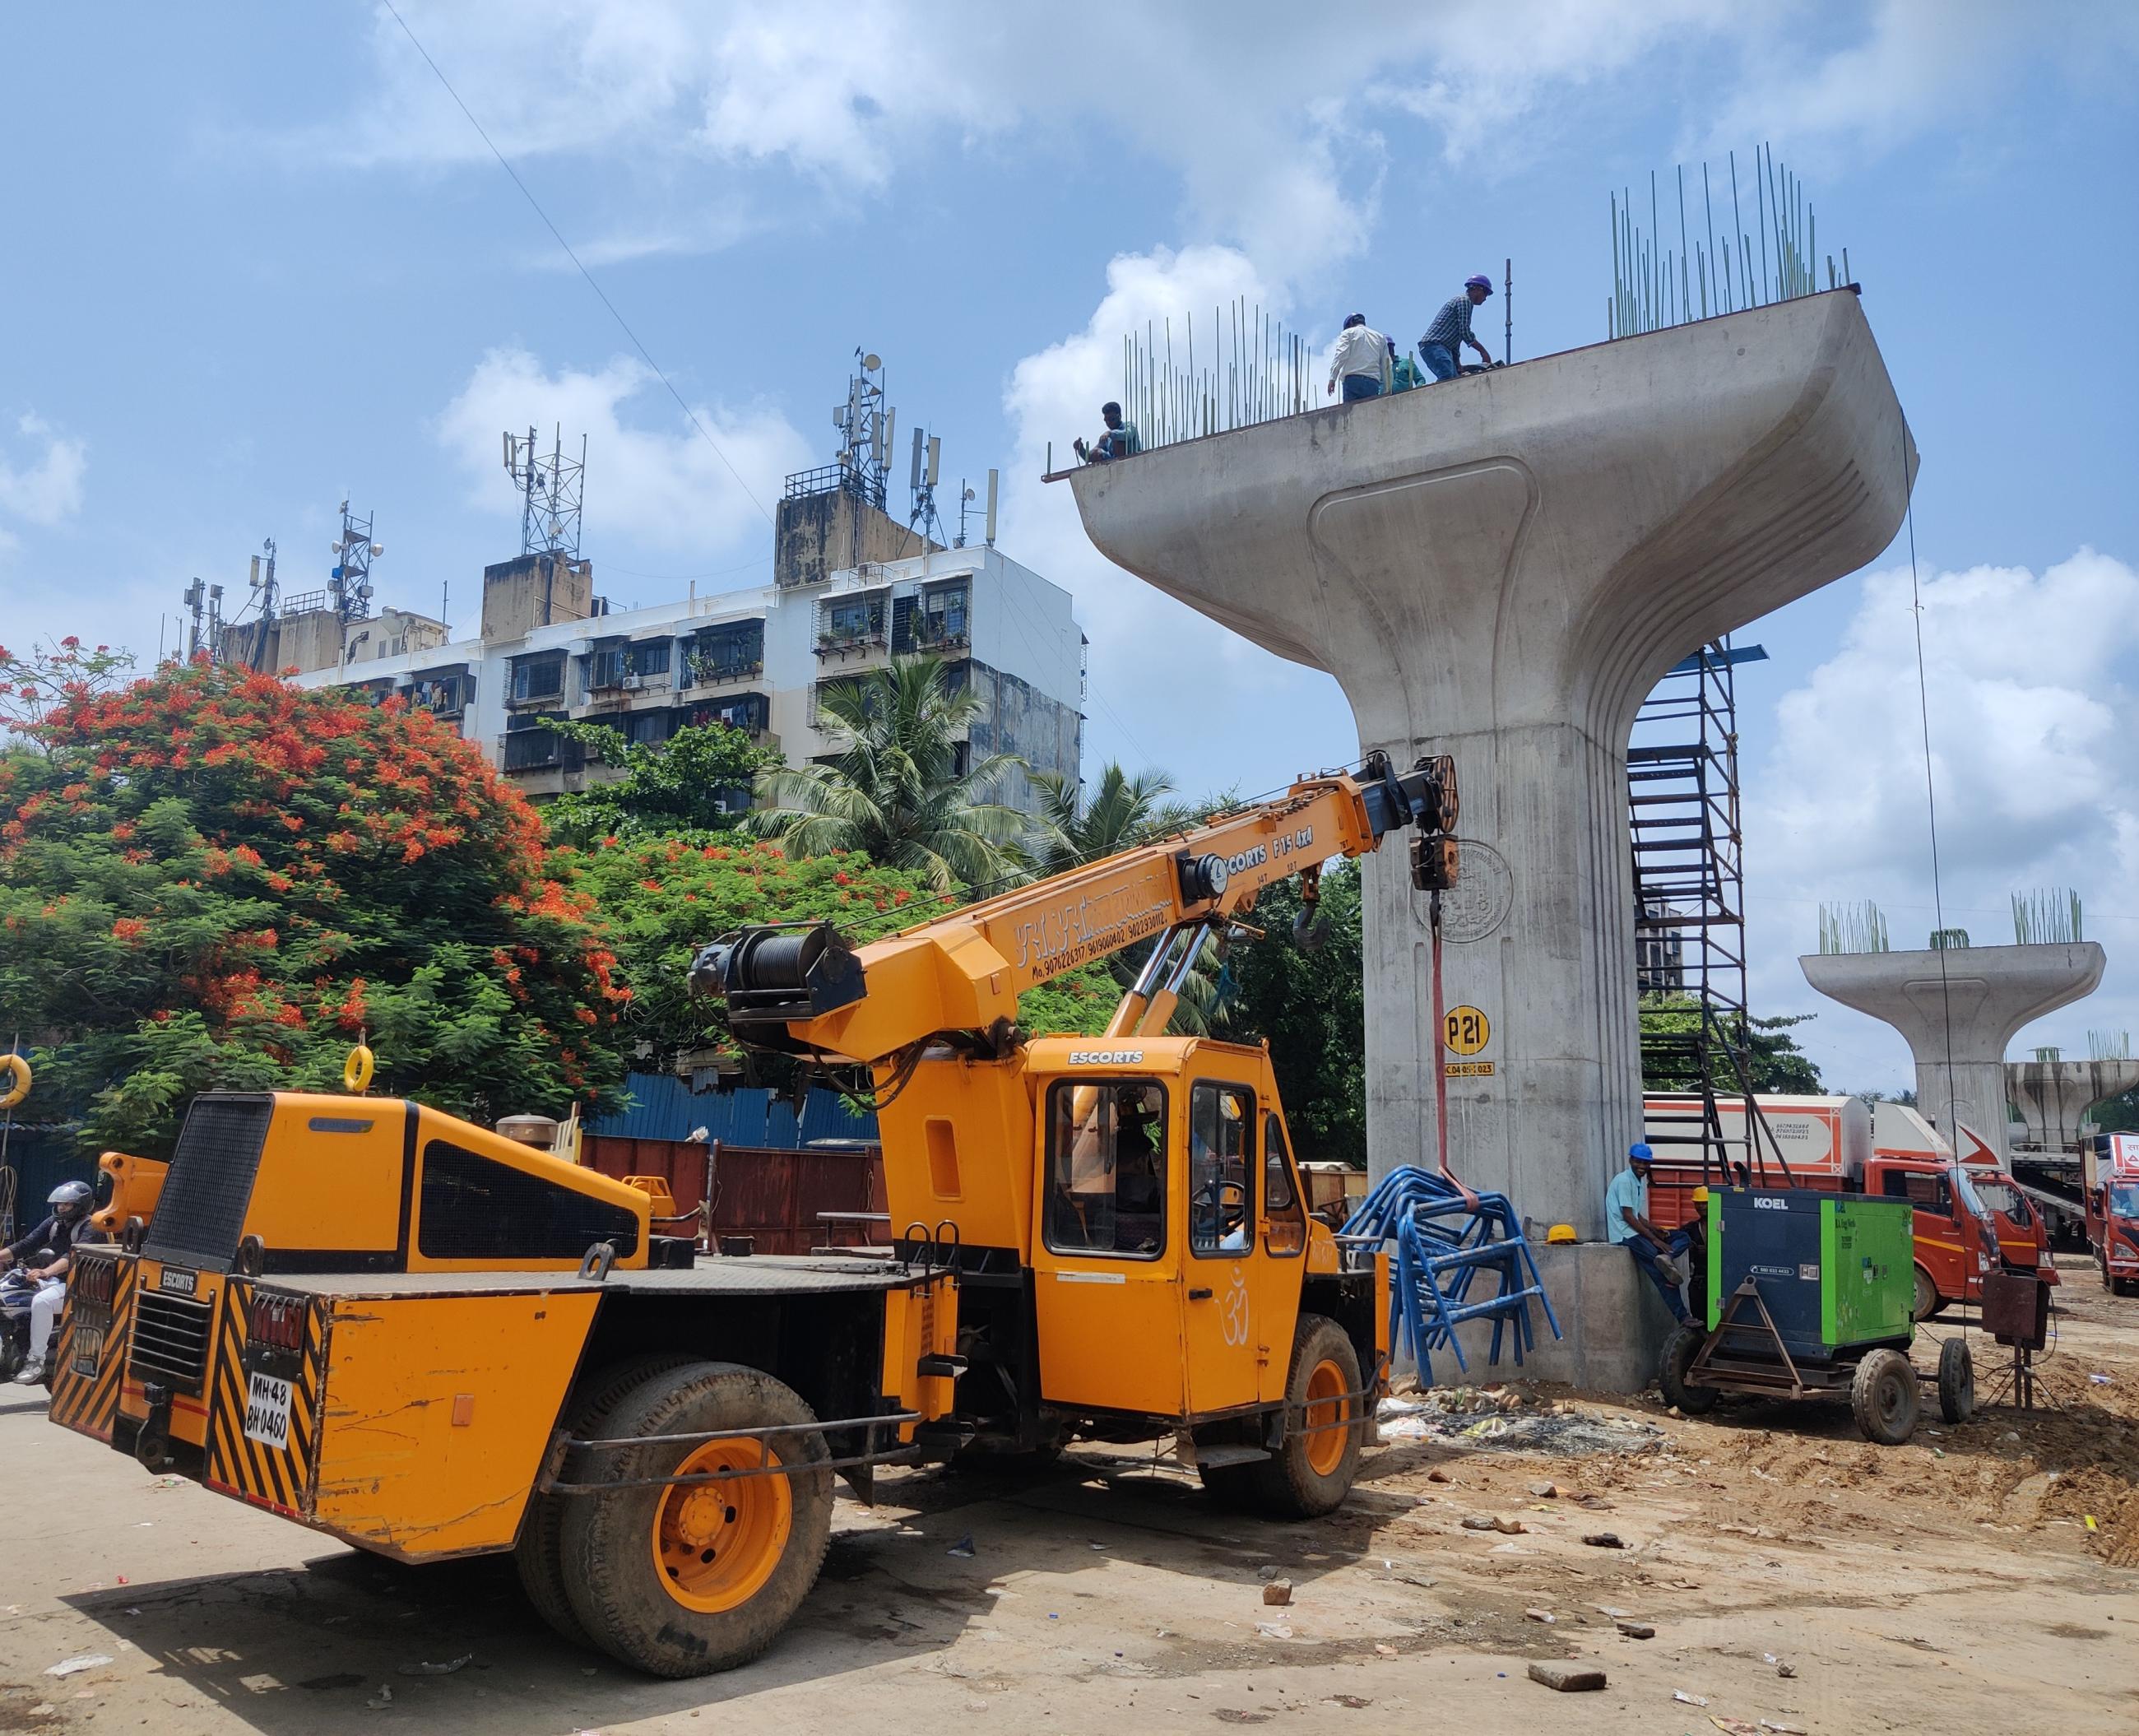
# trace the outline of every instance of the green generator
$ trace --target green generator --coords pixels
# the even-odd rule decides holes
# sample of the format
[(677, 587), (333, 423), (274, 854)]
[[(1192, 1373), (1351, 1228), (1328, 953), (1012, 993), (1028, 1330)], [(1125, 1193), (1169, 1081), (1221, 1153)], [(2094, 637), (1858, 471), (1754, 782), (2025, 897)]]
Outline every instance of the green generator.
[(1791, 1358), (1830, 1360), (1883, 1344), (1906, 1350), (1913, 1338), (1914, 1209), (1910, 1201), (1802, 1189), (1716, 1189), (1709, 1200), (1706, 1323), (1711, 1331), (1718, 1325), (1725, 1302), (1747, 1278), (1752, 1280)]

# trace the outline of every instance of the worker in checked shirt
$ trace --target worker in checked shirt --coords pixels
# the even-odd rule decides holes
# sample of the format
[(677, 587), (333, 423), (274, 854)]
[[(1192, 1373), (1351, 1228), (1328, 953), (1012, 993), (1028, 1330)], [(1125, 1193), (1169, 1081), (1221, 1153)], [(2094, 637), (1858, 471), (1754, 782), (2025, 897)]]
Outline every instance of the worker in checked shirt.
[(1386, 337), (1367, 325), (1363, 313), (1348, 315), (1334, 350), (1326, 395), (1334, 395), (1341, 379), (1344, 402), (1380, 396), (1387, 388), (1390, 344)]
[(1483, 363), (1490, 367), (1493, 361), (1484, 345), (1472, 335), (1472, 311), (1492, 294), (1491, 281), (1481, 274), (1466, 278), (1463, 291), (1445, 303), (1417, 345), (1421, 359), (1437, 381), (1456, 378), (1460, 371), (1460, 349), (1466, 343), (1476, 350)]

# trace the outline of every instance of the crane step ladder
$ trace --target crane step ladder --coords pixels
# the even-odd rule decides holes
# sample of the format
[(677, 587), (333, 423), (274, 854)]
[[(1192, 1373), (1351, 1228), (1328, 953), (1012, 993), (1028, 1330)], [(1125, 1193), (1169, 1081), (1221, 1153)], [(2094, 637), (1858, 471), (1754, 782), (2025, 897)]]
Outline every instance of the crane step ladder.
[[(1519, 1367), (1535, 1343), (1529, 1304), (1536, 1300), (1555, 1339), (1562, 1337), (1517, 1214), (1505, 1194), (1471, 1193), (1447, 1176), (1416, 1166), (1403, 1166), (1388, 1175), (1370, 1191), (1339, 1235), (1340, 1242), (1371, 1249), (1393, 1243), (1397, 1253), (1391, 1281), (1390, 1335), (1393, 1345), (1414, 1359), (1422, 1386), (1433, 1384), (1432, 1354), (1442, 1348), (1453, 1352), (1460, 1373), (1470, 1367), (1456, 1328), (1470, 1321), (1491, 1322), (1488, 1365), (1500, 1365), (1505, 1342)], [(1491, 1292), (1481, 1291), (1481, 1277), (1495, 1280)]]

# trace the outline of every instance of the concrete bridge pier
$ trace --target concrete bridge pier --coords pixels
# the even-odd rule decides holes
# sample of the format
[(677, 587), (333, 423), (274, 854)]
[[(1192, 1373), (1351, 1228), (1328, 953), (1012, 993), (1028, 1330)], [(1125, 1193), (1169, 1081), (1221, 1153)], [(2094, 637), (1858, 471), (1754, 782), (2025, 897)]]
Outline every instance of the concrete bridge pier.
[[(1625, 750), (1637, 705), (1667, 668), (1706, 641), (1860, 567), (1885, 548), (1900, 523), (1915, 469), (1914, 446), (1856, 294), (1825, 293), (1178, 444), (1076, 473), (1073, 485), (1086, 529), (1101, 551), (1133, 573), (1279, 654), (1335, 675), (1353, 708), (1363, 748), (1456, 756), (1465, 837), (1487, 844), (1505, 863), (1505, 917), (1488, 939), (1446, 949), (1447, 1001), (1484, 1013), (1491, 1037), (1448, 1087), (1451, 1164), (1475, 1186), (1505, 1191), (1538, 1226), (1569, 1221), (1591, 1245), (1553, 1249), (1549, 1275), (1569, 1339), (1537, 1367), (1546, 1376), (1629, 1391), (1650, 1377), (1662, 1307), (1637, 1298), (1631, 1261), (1601, 1240), (1603, 1190), (1642, 1122)], [(1426, 907), (1395, 851), (1366, 863), (1368, 1130), (1374, 1171), (1433, 1158), (1436, 1138)]]

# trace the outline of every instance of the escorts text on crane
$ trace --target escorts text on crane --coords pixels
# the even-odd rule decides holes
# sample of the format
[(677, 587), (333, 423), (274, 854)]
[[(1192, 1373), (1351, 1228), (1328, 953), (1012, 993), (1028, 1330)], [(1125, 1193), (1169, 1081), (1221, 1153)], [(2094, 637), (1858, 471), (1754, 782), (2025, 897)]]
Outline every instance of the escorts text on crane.
[[(835, 1474), (866, 1500), (879, 1465), (1168, 1438), (1216, 1496), (1295, 1515), (1328, 1512), (1347, 1496), (1387, 1364), (1387, 1268), (1309, 1216), (1266, 1048), (1163, 1034), (1197, 953), (1279, 879), (1301, 878), (1311, 920), (1320, 866), (1409, 830), (1413, 879), (1428, 890), (1453, 883), (1456, 790), (1445, 758), (1400, 774), (1378, 756), (1356, 774), (1326, 774), (1172, 838), (1021, 887), (857, 948), (828, 926), (746, 928), (702, 949), (692, 970), (743, 1042), (865, 1070), (874, 1082), (896, 1245), (888, 1256), (712, 1257), (654, 1231), (649, 1194), (415, 1103), (364, 1095), (206, 1093), (193, 1101), (169, 1166), (113, 1164), (120, 1245), (80, 1250), (56, 1355), (55, 1421), (360, 1547), (412, 1562), (512, 1550), (531, 1602), (559, 1632), (656, 1675), (689, 1675), (744, 1663), (773, 1641), (814, 1584), (828, 1543)], [(1146, 940), (1151, 954), (1103, 1035), (1027, 1039), (1015, 1024), (1021, 991)]]

